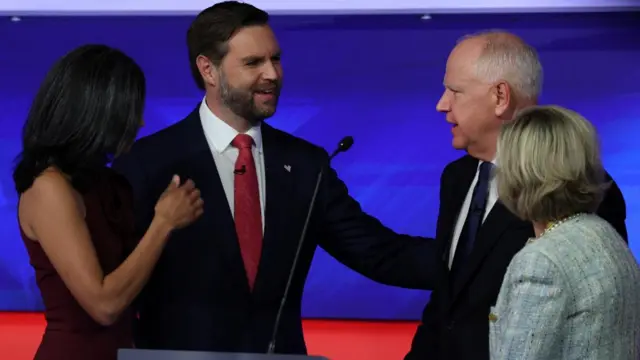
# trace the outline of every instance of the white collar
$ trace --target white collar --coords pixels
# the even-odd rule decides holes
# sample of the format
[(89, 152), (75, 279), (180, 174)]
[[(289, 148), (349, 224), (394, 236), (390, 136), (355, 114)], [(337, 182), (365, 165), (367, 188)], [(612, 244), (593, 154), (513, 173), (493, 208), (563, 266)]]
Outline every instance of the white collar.
[[(199, 110), (199, 113), (203, 128), (206, 135), (209, 139), (212, 145), (216, 151), (222, 153), (228, 148), (233, 140), (239, 133), (238, 131), (234, 129), (214, 114), (209, 108), (206, 103), (206, 99), (202, 100)], [(263, 147), (260, 123), (252, 127), (245, 133), (254, 139), (255, 146), (258, 151), (262, 153), (262, 145)]]

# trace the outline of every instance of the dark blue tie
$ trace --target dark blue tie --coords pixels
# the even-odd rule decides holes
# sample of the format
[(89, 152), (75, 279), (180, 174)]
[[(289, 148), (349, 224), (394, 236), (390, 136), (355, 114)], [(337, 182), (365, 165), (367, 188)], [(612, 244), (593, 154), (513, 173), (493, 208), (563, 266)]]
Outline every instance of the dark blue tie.
[(482, 162), (479, 171), (478, 180), (474, 189), (466, 220), (458, 241), (452, 266), (451, 271), (454, 275), (459, 271), (460, 267), (464, 266), (468, 257), (471, 252), (484, 216), (489, 190), (490, 177), (493, 164), (489, 162)]

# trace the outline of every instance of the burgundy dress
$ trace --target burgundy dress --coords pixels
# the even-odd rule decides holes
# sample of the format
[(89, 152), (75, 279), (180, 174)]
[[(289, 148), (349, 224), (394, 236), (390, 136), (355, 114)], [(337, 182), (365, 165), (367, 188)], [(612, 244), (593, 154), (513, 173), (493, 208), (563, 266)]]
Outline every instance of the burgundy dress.
[[(22, 232), (22, 237), (29, 255), (31, 264), (35, 270), (36, 280), (44, 302), (47, 325), (41, 343), (35, 356), (35, 360), (116, 360), (118, 348), (132, 348), (132, 311), (125, 311), (112, 326), (102, 326), (93, 320), (74, 298), (50, 262), (39, 243), (30, 240)], [(90, 173), (89, 186), (82, 194), (86, 210), (86, 222), (101, 266), (105, 274), (109, 274), (124, 261), (128, 247), (131, 243), (134, 225), (131, 192), (125, 180), (108, 168)]]

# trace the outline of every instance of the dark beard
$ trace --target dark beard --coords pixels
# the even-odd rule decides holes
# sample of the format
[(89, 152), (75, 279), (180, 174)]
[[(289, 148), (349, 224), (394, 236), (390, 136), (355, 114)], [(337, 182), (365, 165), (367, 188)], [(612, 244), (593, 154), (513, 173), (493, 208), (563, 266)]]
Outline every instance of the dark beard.
[[(249, 122), (253, 126), (257, 125), (261, 122), (270, 117), (276, 112), (274, 111), (263, 111), (257, 107), (253, 99), (253, 92), (249, 90), (240, 89), (232, 87), (228, 82), (224, 73), (220, 71), (220, 96), (223, 102), (233, 113)], [(279, 96), (279, 86), (277, 86), (276, 93), (276, 102)]]

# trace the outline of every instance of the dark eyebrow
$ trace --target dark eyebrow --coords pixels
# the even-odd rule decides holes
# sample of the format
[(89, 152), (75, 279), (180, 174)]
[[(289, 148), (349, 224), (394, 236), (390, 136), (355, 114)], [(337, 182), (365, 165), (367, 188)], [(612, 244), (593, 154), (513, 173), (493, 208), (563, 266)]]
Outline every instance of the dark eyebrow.
[(259, 62), (264, 60), (264, 57), (258, 56), (250, 56), (242, 58), (243, 63), (248, 64), (246, 63)]
[[(265, 57), (259, 56), (250, 56), (242, 58), (243, 63), (247, 64), (250, 63), (255, 62), (259, 62), (264, 61)], [(279, 51), (271, 56), (271, 59), (279, 59), (281, 56), (281, 52)]]

